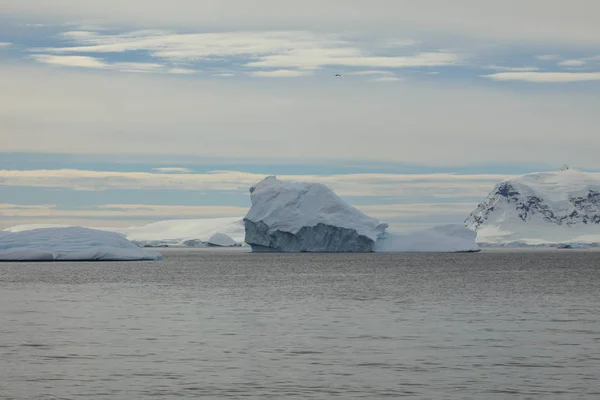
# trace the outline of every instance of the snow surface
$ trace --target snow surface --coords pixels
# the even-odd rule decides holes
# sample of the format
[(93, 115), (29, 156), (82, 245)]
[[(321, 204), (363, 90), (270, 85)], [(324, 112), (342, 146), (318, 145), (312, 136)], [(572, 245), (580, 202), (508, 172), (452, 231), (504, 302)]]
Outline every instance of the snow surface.
[(163, 257), (158, 253), (140, 248), (120, 234), (79, 227), (63, 227), (59, 228), (46, 228), (14, 232), (0, 231), (0, 261), (124, 261), (147, 260), (159, 260)]
[[(600, 174), (582, 172), (573, 168), (560, 171), (536, 173), (519, 176), (499, 183), (484, 202), (476, 209), (466, 221), (468, 227), (477, 231), (477, 243), (496, 244), (519, 243), (523, 245), (536, 245), (566, 243), (600, 243), (600, 224), (591, 222), (580, 222), (584, 216), (588, 221), (600, 215), (600, 206), (589, 201), (583, 210), (574, 206), (573, 198), (588, 198), (589, 193), (600, 192)], [(529, 212), (525, 222), (521, 216), (523, 210), (518, 208), (515, 199), (525, 203), (528, 198), (541, 199), (542, 205), (558, 219), (565, 219), (560, 223), (551, 222), (540, 213)], [(511, 199), (497, 194), (498, 187), (507, 182), (518, 194)], [(484, 223), (478, 226), (476, 218), (485, 218)]]
[(317, 183), (281, 181), (271, 175), (250, 189), (252, 206), (244, 219), (246, 231), (245, 241), (255, 249), (263, 251), (267, 249), (290, 252), (333, 252), (372, 251), (374, 243), (385, 231), (388, 225), (364, 214), (344, 201), (325, 185)]
[(375, 251), (378, 252), (475, 252), (480, 250), (475, 241), (476, 233), (462, 225), (444, 225), (421, 230), (417, 230), (403, 233), (388, 233), (376, 242)]

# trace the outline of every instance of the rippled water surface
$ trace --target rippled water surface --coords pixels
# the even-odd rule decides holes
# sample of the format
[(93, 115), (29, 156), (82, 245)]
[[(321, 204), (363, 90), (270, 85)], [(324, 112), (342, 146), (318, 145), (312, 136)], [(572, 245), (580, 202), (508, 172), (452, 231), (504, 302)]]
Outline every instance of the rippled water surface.
[(254, 254), (237, 251), (167, 250), (163, 263), (0, 263), (0, 399), (120, 399), (237, 398), (370, 399), (405, 397), (419, 399), (600, 399), (600, 253), (575, 250), (545, 251), (486, 251), (476, 254), (366, 254), (360, 255)]

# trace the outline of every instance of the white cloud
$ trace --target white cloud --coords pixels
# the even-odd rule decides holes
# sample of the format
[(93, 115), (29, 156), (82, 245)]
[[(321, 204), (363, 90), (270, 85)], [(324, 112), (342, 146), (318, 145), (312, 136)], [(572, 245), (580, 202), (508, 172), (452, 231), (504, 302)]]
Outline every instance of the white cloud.
[(376, 70), (362, 70), (364, 71), (358, 71), (350, 72), (346, 73), (349, 75), (387, 75), (394, 74), (390, 71)]
[(529, 165), (569, 163), (584, 168), (600, 168), (600, 143), (594, 137), (595, 127), (600, 126), (600, 100), (596, 93), (557, 90), (523, 91), (462, 83), (459, 91), (453, 82), (426, 82), (408, 79), (403, 84), (377, 84), (361, 79), (289, 79), (284, 86), (276, 79), (215, 79), (206, 74), (201, 79), (175, 79), (168, 74), (93, 74), (85, 70), (2, 64), (0, 70), (0, 139), (3, 151), (110, 155), (124, 157), (136, 155), (169, 157), (170, 163), (184, 157), (295, 162), (305, 164), (320, 160), (398, 162), (426, 165), (448, 165), (525, 163)]
[[(141, 190), (154, 190), (159, 189), (208, 191), (212, 190), (248, 192), (248, 188), (266, 177), (266, 175), (234, 171), (215, 171), (208, 174), (124, 172), (78, 170), (0, 170), (0, 185), (8, 186), (62, 188), (94, 190), (120, 189)], [(316, 175), (279, 175), (279, 179), (319, 182), (329, 186), (342, 196), (432, 196), (442, 199), (478, 196), (483, 197), (501, 180), (508, 177), (504, 175), (407, 174), (347, 174), (326, 176)]]
[(570, 67), (575, 67), (582, 66), (586, 64), (586, 61), (582, 60), (574, 59), (570, 59), (572, 60), (565, 60), (558, 63), (559, 66)]
[[(374, 56), (361, 47), (360, 43), (341, 39), (333, 34), (320, 34), (304, 31), (284, 31), (232, 32), (189, 34), (178, 34), (160, 31), (140, 31), (114, 35), (105, 35), (97, 33), (76, 31), (63, 34), (76, 45), (69, 47), (34, 49), (45, 53), (108, 53), (134, 51), (147, 51), (154, 57), (171, 61), (194, 61), (222, 57), (244, 56), (247, 60), (246, 66), (252, 68), (298, 68), (310, 70), (328, 66), (392, 68), (438, 66), (456, 64), (460, 59), (458, 55), (450, 52), (429, 52), (398, 56)], [(290, 76), (288, 71), (285, 76)]]
[(198, 72), (198, 71), (192, 69), (180, 68), (172, 68), (167, 71), (167, 72), (171, 74), (194, 74)]
[(593, 0), (570, 0), (567, 5), (564, 0), (453, 0), (371, 0), (329, 0), (325, 6), (321, 0), (288, 1), (274, 0), (256, 0), (249, 5), (248, 0), (129, 0), (125, 2), (118, 0), (106, 0), (94, 2), (83, 2), (79, 0), (65, 0), (49, 2), (45, 0), (3, 0), (5, 13), (9, 16), (30, 20), (41, 20), (45, 22), (106, 21), (119, 26), (125, 25), (175, 27), (194, 29), (201, 25), (204, 29), (226, 30), (237, 29), (272, 29), (280, 27), (301, 27), (305, 29), (337, 31), (348, 30), (401, 34), (405, 37), (415, 37), (417, 33), (436, 34), (444, 37), (461, 35), (478, 40), (491, 38), (518, 42), (596, 45), (600, 43), (600, 27), (596, 19), (600, 12), (600, 3)]
[(561, 57), (555, 54), (547, 54), (545, 55), (539, 55), (535, 57), (538, 59), (544, 61), (551, 61), (559, 58)]
[(390, 204), (359, 206), (355, 207), (372, 217), (384, 220), (387, 218), (412, 218), (426, 216), (453, 215), (458, 215), (465, 219), (477, 206), (478, 202), (460, 202), (456, 203), (414, 203)]
[(54, 55), (42, 54), (40, 55), (36, 55), (30, 56), (35, 60), (42, 63), (62, 66), (75, 67), (95, 68), (100, 69), (108, 68), (109, 64), (98, 58), (87, 56), (60, 56)]
[(565, 83), (572, 82), (595, 81), (600, 81), (600, 72), (587, 73), (555, 72), (507, 72), (505, 73), (499, 73), (487, 75), (483, 75), (483, 77), (500, 81), (523, 81), (539, 83)]
[(510, 72), (532, 72), (539, 71), (540, 68), (536, 67), (510, 67), (502, 66), (492, 65), (488, 67), (491, 69)]
[(289, 70), (281, 70), (265, 71), (254, 71), (247, 73), (251, 76), (258, 77), (299, 77), (313, 74), (309, 71)]
[(10, 47), (13, 44), (10, 42), (0, 42), (0, 48)]
[(323, 50), (318, 52), (306, 51), (297, 51), (286, 54), (263, 56), (260, 61), (250, 62), (244, 65), (253, 68), (288, 68), (292, 67), (301, 68), (313, 68), (327, 66), (366, 67), (387, 68), (425, 67), (451, 65), (457, 63), (461, 60), (458, 55), (452, 53), (436, 52), (421, 53), (410, 56), (391, 56), (387, 57), (369, 56), (355, 56), (343, 55), (336, 51)]
[(395, 76), (383, 76), (385, 77), (381, 77), (373, 79), (374, 82), (394, 82), (403, 81), (403, 79)]
[(189, 173), (193, 172), (190, 169), (181, 167), (161, 167), (159, 168), (152, 168), (154, 169), (152, 170), (160, 173)]
[[(33, 55), (30, 57), (41, 63), (67, 67), (74, 67), (100, 69), (106, 69), (117, 70), (123, 72), (164, 72), (166, 68), (162, 65), (157, 63), (127, 62), (106, 63), (103, 59), (87, 56), (58, 55), (40, 54), (38, 55)], [(180, 69), (178, 73), (182, 73)]]
[(0, 204), (0, 216), (5, 217), (50, 218), (133, 218), (166, 219), (220, 217), (232, 217), (245, 215), (248, 209), (244, 207), (214, 206), (151, 205), (143, 204), (110, 204), (82, 209), (60, 209), (53, 205), (47, 205), (25, 206), (10, 204)]

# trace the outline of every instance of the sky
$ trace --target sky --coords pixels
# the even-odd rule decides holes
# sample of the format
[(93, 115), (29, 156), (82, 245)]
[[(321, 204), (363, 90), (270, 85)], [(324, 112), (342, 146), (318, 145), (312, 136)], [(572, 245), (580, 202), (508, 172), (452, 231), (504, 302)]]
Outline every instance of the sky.
[(166, 219), (244, 216), (250, 204), (248, 188), (267, 176), (325, 183), (352, 205), (400, 230), (450, 223), (461, 223), (498, 182), (521, 174), (558, 169), (565, 164), (587, 171), (600, 171), (600, 112), (600, 2), (593, 0), (327, 0), (143, 0), (83, 2), (79, 0), (0, 0), (0, 229), (19, 224), (54, 223), (93, 226), (128, 226)]

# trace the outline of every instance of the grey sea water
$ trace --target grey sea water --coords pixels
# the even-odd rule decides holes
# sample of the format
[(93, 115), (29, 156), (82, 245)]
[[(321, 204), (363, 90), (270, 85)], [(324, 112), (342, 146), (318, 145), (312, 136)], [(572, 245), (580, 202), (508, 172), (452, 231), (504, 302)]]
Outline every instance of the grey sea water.
[(408, 398), (429, 399), (600, 399), (600, 252), (575, 250), (533, 251), (488, 250), (477, 254), (366, 254), (356, 255), (254, 254), (237, 251), (195, 250), (166, 250), (163, 263), (0, 263), (0, 399), (178, 399), (183, 398), (250, 399)]

